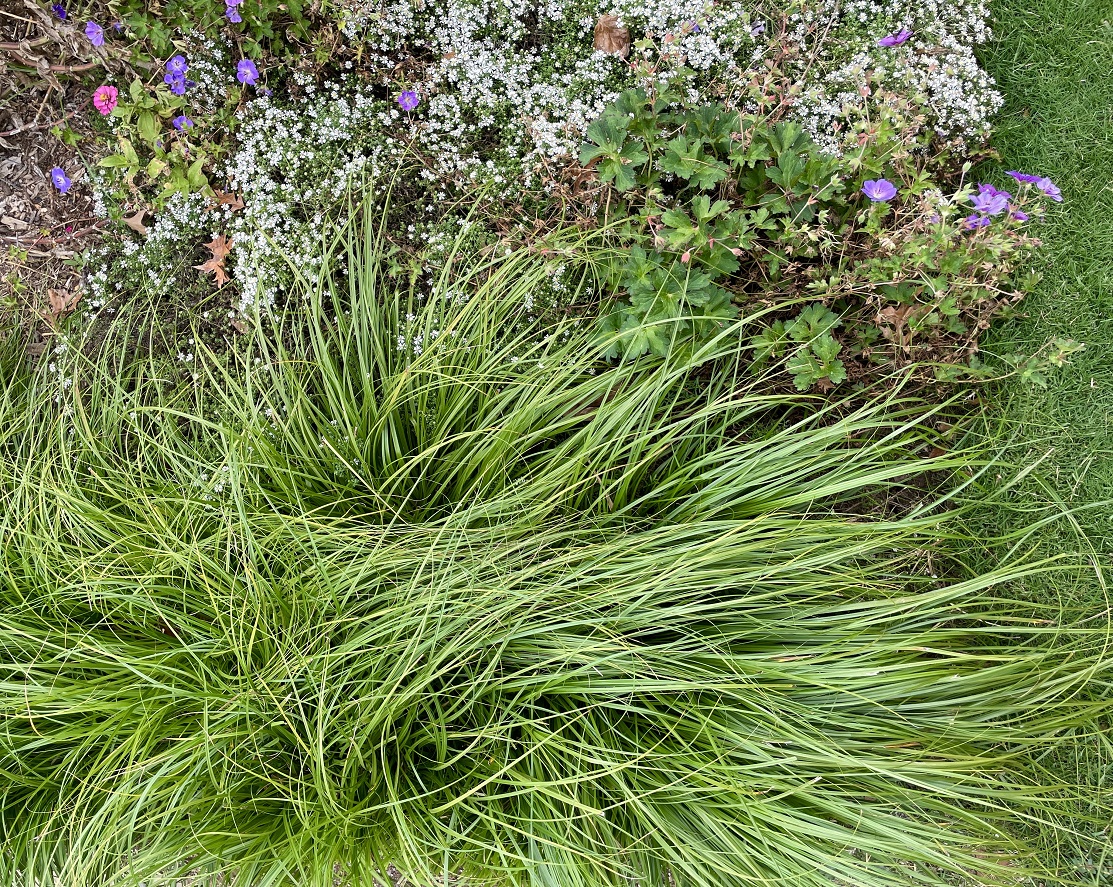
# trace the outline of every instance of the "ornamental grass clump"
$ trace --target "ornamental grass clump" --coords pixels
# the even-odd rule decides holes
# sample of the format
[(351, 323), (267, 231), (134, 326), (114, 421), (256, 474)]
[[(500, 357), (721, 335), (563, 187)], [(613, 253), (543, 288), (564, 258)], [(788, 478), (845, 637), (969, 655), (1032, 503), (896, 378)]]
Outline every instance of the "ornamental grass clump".
[[(828, 403), (802, 394), (766, 394), (744, 369), (743, 337), (724, 333), (683, 358), (605, 363), (594, 328), (569, 321), (516, 334), (526, 296), (585, 243), (552, 244), (552, 259), (526, 253), (444, 270), (425, 294), (383, 273), (381, 232), (352, 222), (324, 247), (325, 268), (300, 282), (307, 307), (256, 327), (238, 365), (199, 354), (197, 387), (169, 387), (127, 335), (109, 336), (94, 365), (77, 365), (57, 404), (51, 382), (12, 371), (0, 397), (0, 708), (0, 881), (7, 884), (162, 884), (193, 870), (197, 883), (332, 885), (335, 871), (363, 886), (393, 863), (416, 885), (459, 874), (459, 884), (584, 885), (940, 885), (968, 875), (984, 885), (1009, 884), (1040, 867), (1015, 825), (1061, 818), (1067, 789), (1042, 784), (1036, 756), (1063, 731), (1084, 730), (1102, 706), (1085, 700), (1108, 679), (1099, 626), (1065, 628), (1055, 610), (1019, 600), (1025, 576), (1073, 566), (1025, 560), (1026, 530), (1000, 550), (964, 532), (961, 502), (988, 464), (961, 446), (961, 425), (942, 447), (930, 410), (895, 390)], [(993, 568), (979, 572), (959, 555), (972, 545)], [(424, 337), (420, 353), (394, 344), (418, 328)], [(327, 273), (343, 257), (348, 275)]]

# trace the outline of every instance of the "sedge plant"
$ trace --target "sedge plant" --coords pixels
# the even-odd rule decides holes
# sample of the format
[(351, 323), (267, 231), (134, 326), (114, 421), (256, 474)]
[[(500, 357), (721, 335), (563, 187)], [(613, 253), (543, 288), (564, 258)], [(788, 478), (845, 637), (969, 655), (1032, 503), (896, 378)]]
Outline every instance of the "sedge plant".
[[(31, 887), (169, 883), (190, 873), (195, 884), (372, 885), (393, 865), (412, 883), (545, 887), (783, 885), (806, 887), (1015, 883), (1050, 871), (1014, 824), (1061, 822), (1068, 786), (1047, 784), (1032, 760), (1056, 735), (1085, 728), (1105, 707), (1093, 690), (1108, 680), (1101, 625), (1072, 628), (1022, 597), (1026, 578), (1075, 565), (1028, 557), (1024, 531), (999, 548), (964, 531), (963, 506), (992, 460), (953, 439), (940, 448), (933, 409), (889, 386), (836, 400), (773, 392), (748, 371), (743, 318), (697, 349), (678, 347), (662, 360), (605, 362), (594, 327), (570, 315), (531, 323), (523, 306), (556, 261), (532, 251), (445, 264), (427, 289), (384, 273), (382, 220), (371, 211), (333, 229), (321, 273), (300, 280), (287, 312), (259, 320), (236, 357), (201, 354), (198, 383), (180, 386), (127, 331), (106, 338), (92, 357), (77, 348), (67, 388), (12, 367), (0, 404), (0, 882)], [(549, 251), (565, 262), (591, 255), (590, 239), (569, 234)]]

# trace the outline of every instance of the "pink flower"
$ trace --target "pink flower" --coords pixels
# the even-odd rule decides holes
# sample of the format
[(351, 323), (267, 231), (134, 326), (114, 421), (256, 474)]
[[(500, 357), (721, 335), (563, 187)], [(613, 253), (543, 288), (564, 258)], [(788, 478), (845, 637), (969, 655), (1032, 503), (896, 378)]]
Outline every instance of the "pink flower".
[(114, 87), (106, 84), (98, 87), (94, 92), (92, 101), (95, 108), (103, 115), (109, 115), (116, 106), (118, 98), (118, 90)]

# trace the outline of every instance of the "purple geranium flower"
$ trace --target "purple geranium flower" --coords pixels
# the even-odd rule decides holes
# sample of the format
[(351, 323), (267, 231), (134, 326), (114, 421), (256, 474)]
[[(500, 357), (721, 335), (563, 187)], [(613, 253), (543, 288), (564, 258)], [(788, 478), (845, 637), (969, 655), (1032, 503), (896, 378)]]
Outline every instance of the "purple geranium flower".
[(67, 16), (67, 13), (64, 7), (61, 3), (54, 3), (51, 7), (54, 14), (61, 20), (66, 20)]
[(1005, 212), (1008, 207), (1011, 196), (1009, 192), (999, 190), (988, 184), (980, 184), (978, 194), (973, 197), (973, 208), (979, 213), (989, 216), (995, 216)]
[(188, 69), (187, 61), (184, 56), (178, 54), (167, 61), (165, 67), (168, 73), (175, 76), (184, 76)]
[(885, 179), (879, 180), (866, 180), (861, 190), (872, 202), (885, 202), (894, 198), (897, 194), (898, 190), (892, 183)]
[(1028, 214), (1020, 210), (1013, 209), (1010, 213), (1010, 218), (1022, 222), (1026, 221), (1030, 218)]
[(967, 217), (964, 221), (964, 227), (970, 229), (979, 228), (987, 226), (991, 223), (990, 217), (985, 215), (979, 215), (975, 214)]
[(51, 178), (54, 185), (62, 194), (66, 194), (71, 186), (72, 182), (61, 167), (54, 167), (51, 171)]
[(1014, 178), (1019, 182), (1034, 184), (1040, 180), (1040, 177), (1015, 171), (1008, 171), (1006, 174)]
[(180, 115), (172, 119), (172, 126), (180, 132), (186, 129), (193, 127), (194, 123), (187, 115)]
[(99, 47), (103, 45), (104, 41), (104, 32), (102, 27), (93, 21), (88, 21), (86, 25), (84, 33), (93, 45)]
[(258, 70), (254, 62), (248, 59), (243, 59), (238, 62), (236, 77), (239, 82), (245, 85), (253, 85), (257, 82), (259, 75)]
[(1044, 177), (1038, 180), (1035, 184), (1046, 196), (1057, 202), (1062, 202), (1061, 190), (1051, 182), (1050, 178)]
[(114, 31), (121, 32), (124, 30), (124, 23), (118, 21), (113, 24)]
[(196, 81), (188, 80), (181, 74), (168, 73), (164, 75), (164, 83), (168, 84), (171, 92), (180, 96), (185, 94), (186, 90), (196, 85)]
[(235, 6), (230, 5), (226, 9), (226, 16), (231, 23), (242, 23), (242, 17)]
[(407, 112), (414, 110), (419, 105), (419, 98), (417, 92), (410, 90), (406, 90), (401, 93), (397, 99), (398, 104)]
[(878, 41), (878, 45), (882, 47), (893, 47), (901, 45), (909, 40), (913, 36), (914, 32), (906, 28), (902, 28), (900, 31), (885, 36)]
[(751, 26), (750, 33), (751, 37), (756, 37), (765, 32), (766, 26), (764, 22), (760, 21)]

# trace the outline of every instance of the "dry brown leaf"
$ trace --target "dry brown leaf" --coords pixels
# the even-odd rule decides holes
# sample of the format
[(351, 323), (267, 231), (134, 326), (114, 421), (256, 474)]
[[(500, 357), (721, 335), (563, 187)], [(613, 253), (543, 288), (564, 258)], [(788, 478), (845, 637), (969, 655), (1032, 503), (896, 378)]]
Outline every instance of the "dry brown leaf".
[(214, 195), (218, 205), (227, 205), (231, 207), (233, 211), (243, 209), (244, 203), (241, 197), (233, 193), (229, 193), (214, 189)]
[(215, 236), (213, 240), (205, 244), (206, 248), (211, 252), (212, 258), (201, 264), (193, 267), (203, 273), (208, 272), (213, 272), (215, 282), (218, 287), (223, 286), (230, 279), (224, 268), (224, 262), (234, 243), (222, 234)]
[(133, 216), (124, 218), (124, 221), (127, 226), (141, 235), (146, 235), (147, 231), (147, 227), (144, 223), (144, 218), (147, 212), (147, 209), (141, 207)]
[(55, 320), (73, 311), (82, 296), (81, 292), (71, 292), (67, 290), (50, 288), (48, 292), (49, 312), (50, 319)]
[(617, 54), (624, 59), (628, 58), (630, 50), (630, 35), (629, 30), (619, 24), (620, 20), (617, 15), (604, 15), (599, 18), (594, 30), (594, 49), (610, 54)]

